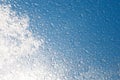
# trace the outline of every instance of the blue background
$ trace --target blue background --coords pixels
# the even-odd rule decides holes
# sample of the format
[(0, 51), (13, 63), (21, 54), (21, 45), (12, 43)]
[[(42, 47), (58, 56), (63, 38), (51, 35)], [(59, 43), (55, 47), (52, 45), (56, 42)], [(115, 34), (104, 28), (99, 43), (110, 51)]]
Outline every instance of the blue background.
[[(63, 58), (67, 60), (65, 63), (65, 65), (67, 61), (70, 69), (71, 67), (70, 75), (68, 75), (68, 80), (79, 80), (81, 79), (70, 78), (70, 77), (79, 75), (81, 73), (86, 72), (89, 70), (89, 66), (93, 66), (92, 67), (101, 69), (103, 72), (110, 73), (112, 72), (112, 76), (110, 76), (110, 78), (104, 80), (119, 80), (120, 78), (120, 0), (9, 0), (11, 1), (6, 2), (11, 4), (13, 9), (20, 13), (17, 14), (27, 14), (30, 18), (30, 26), (33, 33), (38, 35), (45, 39), (46, 43), (47, 46), (50, 47), (56, 51), (59, 52), (59, 55), (64, 55), (58, 58), (63, 61)], [(82, 65), (82, 69), (77, 65)], [(84, 64), (81, 63), (81, 60), (83, 60)], [(48, 50), (48, 54), (50, 54), (49, 52)], [(88, 79), (83, 79), (86, 80)]]

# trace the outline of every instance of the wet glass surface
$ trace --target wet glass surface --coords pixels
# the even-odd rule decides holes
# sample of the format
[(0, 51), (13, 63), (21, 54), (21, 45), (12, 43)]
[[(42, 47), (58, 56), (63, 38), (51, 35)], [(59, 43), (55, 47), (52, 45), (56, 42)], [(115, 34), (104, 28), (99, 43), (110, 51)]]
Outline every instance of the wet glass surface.
[(1, 0), (0, 3), (0, 80), (119, 80), (120, 78), (120, 20), (120, 0)]

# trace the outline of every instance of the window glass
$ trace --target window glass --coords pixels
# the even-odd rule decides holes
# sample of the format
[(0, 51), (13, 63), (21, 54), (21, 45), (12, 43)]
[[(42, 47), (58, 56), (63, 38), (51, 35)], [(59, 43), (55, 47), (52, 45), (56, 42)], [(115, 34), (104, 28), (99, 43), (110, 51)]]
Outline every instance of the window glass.
[(0, 3), (0, 80), (119, 80), (120, 78), (120, 20), (120, 0), (1, 0)]

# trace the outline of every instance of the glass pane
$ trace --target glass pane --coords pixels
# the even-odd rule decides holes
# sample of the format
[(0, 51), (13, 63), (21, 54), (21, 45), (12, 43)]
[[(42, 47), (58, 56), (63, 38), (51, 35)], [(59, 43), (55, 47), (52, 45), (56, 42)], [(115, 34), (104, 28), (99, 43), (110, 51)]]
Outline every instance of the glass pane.
[(120, 20), (120, 0), (1, 0), (0, 3), (0, 80), (119, 80), (120, 78)]

